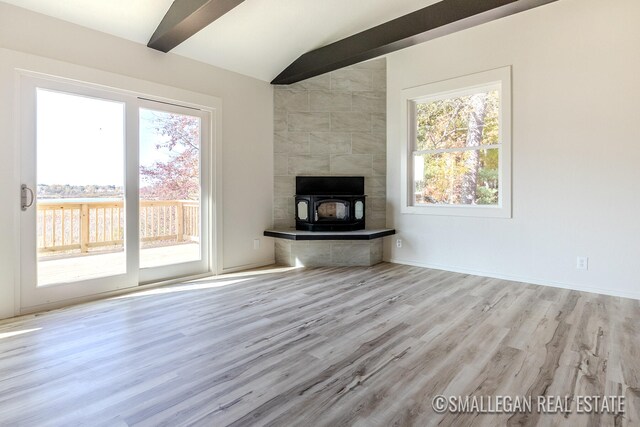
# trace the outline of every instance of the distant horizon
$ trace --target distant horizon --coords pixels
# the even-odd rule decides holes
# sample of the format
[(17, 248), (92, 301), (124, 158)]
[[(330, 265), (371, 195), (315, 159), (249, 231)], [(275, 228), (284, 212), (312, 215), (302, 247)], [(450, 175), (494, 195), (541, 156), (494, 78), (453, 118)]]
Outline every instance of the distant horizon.
[[(38, 200), (61, 200), (79, 202), (83, 202), (96, 199), (105, 200), (122, 200), (125, 196), (125, 187), (113, 184), (88, 184), (84, 185), (62, 184), (38, 184), (36, 195)], [(144, 199), (149, 199), (149, 186), (140, 187), (140, 197)], [(87, 191), (85, 187), (94, 187)]]
[(68, 187), (86, 187), (90, 186), (99, 187), (117, 187), (124, 188), (124, 186), (123, 185), (113, 184), (84, 184), (56, 183), (48, 184), (50, 183), (39, 183), (36, 185), (41, 186), (47, 186), (51, 187), (55, 186)]
[[(124, 185), (110, 184), (70, 184), (66, 183), (66, 184), (55, 183), (51, 184), (47, 183), (38, 183), (37, 186), (45, 186), (52, 187), (56, 186), (65, 187), (99, 187), (97, 188), (104, 187), (114, 187), (124, 189)], [(143, 188), (150, 187), (149, 185), (143, 185), (141, 184), (139, 188)]]
[(65, 184), (59, 183), (39, 183), (36, 185), (41, 186), (58, 186), (67, 187), (65, 186), (72, 187), (85, 187), (89, 186), (100, 187), (113, 187), (111, 186), (119, 187), (123, 187), (122, 185), (114, 184), (79, 184), (63, 183)]

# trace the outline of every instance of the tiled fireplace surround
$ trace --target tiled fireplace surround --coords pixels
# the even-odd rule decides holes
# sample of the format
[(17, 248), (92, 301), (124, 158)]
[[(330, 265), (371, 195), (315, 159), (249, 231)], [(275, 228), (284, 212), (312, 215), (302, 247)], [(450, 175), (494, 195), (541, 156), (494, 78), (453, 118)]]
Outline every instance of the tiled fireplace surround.
[[(296, 175), (326, 176), (364, 176), (367, 197), (366, 224), (368, 229), (385, 228), (386, 218), (386, 61), (384, 58), (358, 64), (287, 86), (274, 86), (274, 227), (281, 228), (295, 228), (294, 206), (295, 180)], [(308, 266), (325, 265), (370, 265), (382, 260), (382, 240), (362, 241), (288, 241), (276, 239), (276, 263), (288, 265), (302, 264)]]

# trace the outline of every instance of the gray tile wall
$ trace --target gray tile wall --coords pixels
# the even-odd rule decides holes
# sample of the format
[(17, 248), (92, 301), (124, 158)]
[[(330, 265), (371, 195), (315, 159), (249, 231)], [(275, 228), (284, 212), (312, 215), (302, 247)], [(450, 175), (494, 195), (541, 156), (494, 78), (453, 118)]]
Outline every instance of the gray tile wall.
[(274, 227), (279, 228), (295, 228), (294, 209), (295, 175), (365, 175), (365, 189), (367, 196), (367, 228), (383, 228), (386, 224), (386, 62), (384, 58), (358, 64), (301, 82), (286, 86), (276, 86), (274, 93), (274, 198)]

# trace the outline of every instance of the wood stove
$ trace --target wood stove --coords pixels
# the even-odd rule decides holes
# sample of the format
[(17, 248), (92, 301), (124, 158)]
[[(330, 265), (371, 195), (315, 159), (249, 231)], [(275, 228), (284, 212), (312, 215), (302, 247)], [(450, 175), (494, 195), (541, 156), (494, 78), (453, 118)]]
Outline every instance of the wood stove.
[(296, 216), (296, 229), (311, 231), (346, 231), (361, 230), (365, 228), (365, 208), (364, 177), (323, 177), (297, 176), (296, 181), (295, 210)]

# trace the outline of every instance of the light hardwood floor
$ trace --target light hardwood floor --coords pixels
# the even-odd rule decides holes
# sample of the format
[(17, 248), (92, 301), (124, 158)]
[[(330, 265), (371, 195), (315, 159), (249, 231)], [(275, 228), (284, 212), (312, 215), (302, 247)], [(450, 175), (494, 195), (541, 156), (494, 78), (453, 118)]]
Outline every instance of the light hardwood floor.
[[(640, 425), (640, 302), (636, 301), (392, 264), (380, 264), (373, 267), (300, 269), (276, 272), (263, 271), (221, 277), (139, 293), (0, 323), (0, 426), (177, 426), (272, 425), (276, 426), (505, 425)], [(534, 396), (625, 395), (625, 416), (570, 414), (462, 415), (433, 413), (431, 399), (436, 395)]]

